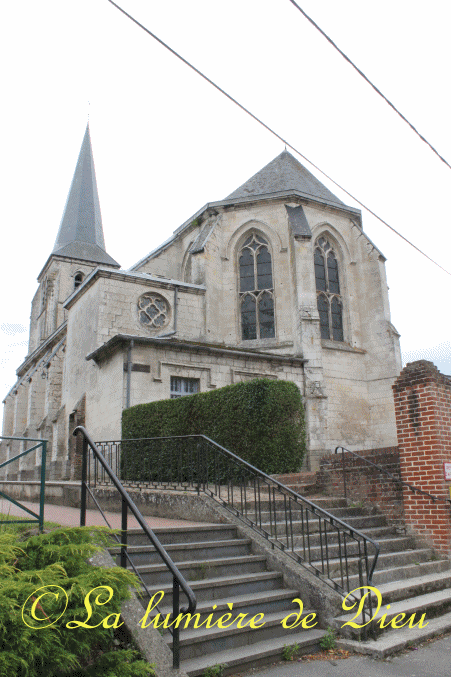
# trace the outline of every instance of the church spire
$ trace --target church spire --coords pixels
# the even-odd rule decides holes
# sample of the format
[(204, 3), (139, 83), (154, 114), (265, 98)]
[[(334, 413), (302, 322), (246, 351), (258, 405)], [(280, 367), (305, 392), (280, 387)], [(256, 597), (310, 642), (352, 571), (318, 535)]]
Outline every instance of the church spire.
[(120, 267), (118, 263), (106, 253), (101, 216), (89, 130), (88, 122), (82, 144), (75, 171), (52, 254), (60, 256)]

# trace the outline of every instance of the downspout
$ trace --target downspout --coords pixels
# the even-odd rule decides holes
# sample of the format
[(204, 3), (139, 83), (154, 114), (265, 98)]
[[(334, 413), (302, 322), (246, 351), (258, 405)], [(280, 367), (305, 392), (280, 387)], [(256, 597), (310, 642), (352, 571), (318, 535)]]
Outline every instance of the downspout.
[(177, 332), (177, 322), (178, 300), (178, 286), (174, 286), (174, 315), (173, 330), (170, 332), (154, 337), (159, 339), (163, 338), (167, 338), (176, 334)]
[(127, 369), (126, 392), (126, 408), (130, 408), (131, 381), (132, 357), (132, 350), (134, 346), (134, 342), (132, 338), (128, 347), (127, 356)]

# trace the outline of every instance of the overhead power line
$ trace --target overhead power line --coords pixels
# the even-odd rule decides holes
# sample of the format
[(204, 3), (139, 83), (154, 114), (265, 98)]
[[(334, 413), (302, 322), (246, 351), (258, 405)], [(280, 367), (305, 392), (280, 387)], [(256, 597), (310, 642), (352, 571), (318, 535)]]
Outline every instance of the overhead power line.
[(413, 131), (437, 156), (447, 167), (451, 169), (451, 165), (447, 161), (417, 129), (373, 83), (369, 79), (356, 65), (337, 45), (321, 28), (298, 4), (295, 0), (289, 0), (303, 15), (326, 39), (340, 54), (375, 91), (398, 115)]
[(364, 209), (430, 261), (446, 273), (451, 276), (451, 273), (430, 257), (409, 240), (380, 217), (372, 210), (354, 196), (304, 155), (285, 139), (245, 107), (193, 65), (161, 39), (153, 33), (126, 11), (112, 0), (106, 0), (110, 3), (175, 56), (220, 92), (263, 127), (307, 162)]

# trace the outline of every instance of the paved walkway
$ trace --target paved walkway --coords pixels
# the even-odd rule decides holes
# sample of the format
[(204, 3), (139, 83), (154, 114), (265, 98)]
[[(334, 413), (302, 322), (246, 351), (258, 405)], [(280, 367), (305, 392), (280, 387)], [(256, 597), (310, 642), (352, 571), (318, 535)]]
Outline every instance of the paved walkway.
[[(44, 513), (44, 520), (58, 523), (65, 526), (77, 526), (80, 522), (80, 509), (72, 507), (49, 504), (45, 504)], [(148, 516), (144, 516), (147, 524), (152, 529), (159, 527), (184, 526), (196, 526), (200, 524), (205, 525), (205, 522), (202, 523), (178, 519), (169, 519), (160, 517)], [(16, 516), (20, 518), (25, 518), (29, 516), (27, 513), (8, 501), (0, 498), (0, 512), (8, 515), (11, 517)], [(106, 526), (105, 522), (98, 510), (87, 510), (86, 517), (86, 525)], [(106, 512), (105, 514), (111, 527), (114, 528), (120, 528), (121, 524), (121, 513)], [(27, 508), (37, 513), (39, 512), (39, 504), (25, 501), (21, 501)], [(139, 526), (133, 516), (129, 512), (128, 525), (130, 529)]]
[(427, 642), (399, 655), (383, 660), (379, 660), (364, 656), (353, 655), (347, 659), (337, 660), (316, 660), (282, 663), (250, 673), (245, 677), (451, 677), (451, 635), (441, 639)]

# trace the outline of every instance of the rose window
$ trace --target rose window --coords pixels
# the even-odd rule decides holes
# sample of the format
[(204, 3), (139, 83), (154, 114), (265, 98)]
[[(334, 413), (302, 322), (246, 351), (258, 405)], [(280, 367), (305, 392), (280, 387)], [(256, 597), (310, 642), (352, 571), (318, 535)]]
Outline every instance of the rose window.
[(160, 294), (146, 293), (139, 298), (138, 303), (138, 312), (140, 322), (151, 329), (158, 329), (167, 325), (169, 321), (170, 307), (167, 301)]

